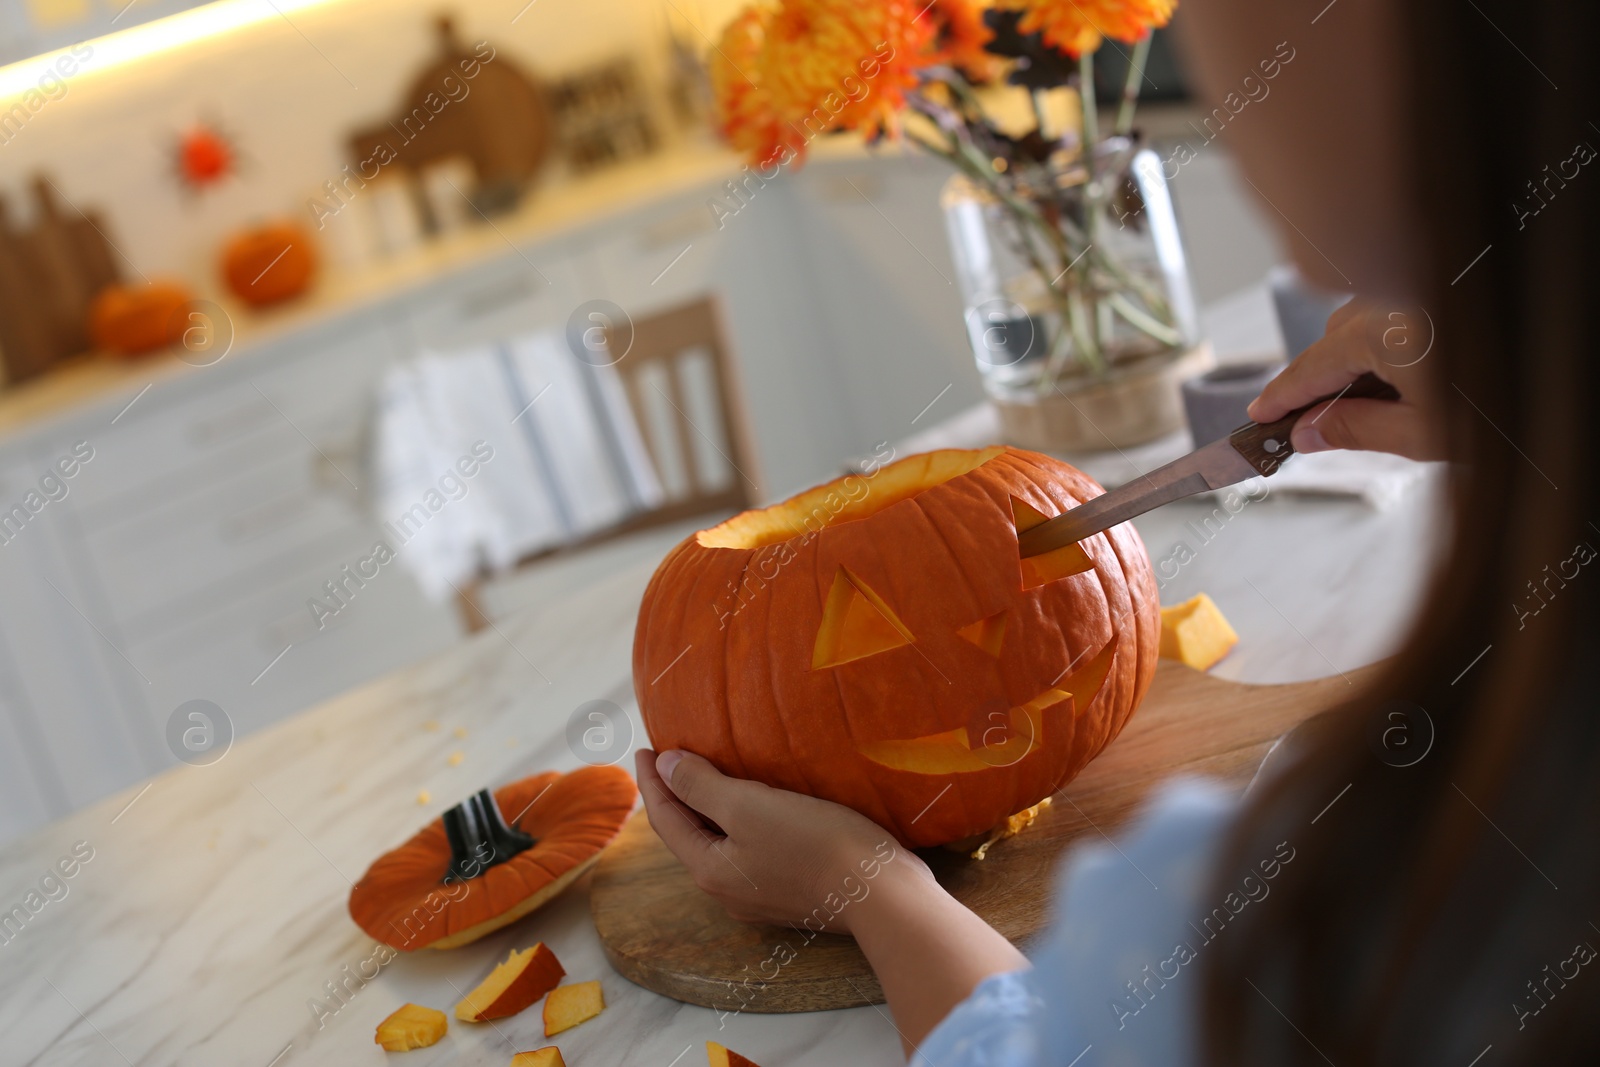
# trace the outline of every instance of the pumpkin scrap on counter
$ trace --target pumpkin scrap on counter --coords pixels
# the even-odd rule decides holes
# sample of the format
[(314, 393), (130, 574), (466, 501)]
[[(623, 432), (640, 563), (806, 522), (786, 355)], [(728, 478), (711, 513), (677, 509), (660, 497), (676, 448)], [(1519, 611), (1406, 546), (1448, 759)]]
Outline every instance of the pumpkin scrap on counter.
[(566, 972), (552, 951), (542, 942), (525, 951), (514, 951), (455, 1007), (456, 1018), (469, 1022), (481, 1022), (516, 1014), (537, 1001), (557, 986)]
[(1238, 642), (1237, 635), (1210, 597), (1202, 593), (1180, 604), (1161, 608), (1161, 634), (1160, 655), (1164, 658), (1176, 659), (1197, 670), (1207, 670), (1225, 657)]
[(490, 851), (490, 861), (477, 865), (473, 876), (461, 880), (454, 871), (454, 856), (443, 816), (434, 820), (404, 844), (377, 859), (350, 892), (349, 909), (354, 922), (375, 939), (400, 951), (465, 945), (528, 914), (560, 893), (591, 866), (631, 813), (637, 793), (631, 776), (618, 766), (585, 766), (569, 773), (544, 772), (494, 790), (492, 803), (511, 816), (510, 829), (533, 840), (531, 846), (505, 856)]
[(537, 1050), (516, 1053), (511, 1061), (510, 1067), (567, 1067), (559, 1049), (555, 1046), (548, 1046)]
[(385, 1018), (376, 1028), (375, 1042), (387, 1051), (408, 1051), (435, 1045), (448, 1031), (448, 1020), (444, 1013), (435, 1009), (407, 1003)]
[[(1040, 557), (1021, 558), (1019, 534), (1104, 492), (1088, 475), (1050, 456), (1006, 447), (930, 452), (828, 483), (770, 507), (748, 511), (685, 539), (659, 565), (641, 603), (633, 652), (634, 689), (653, 748), (696, 751), (725, 773), (840, 803), (866, 815), (911, 848), (940, 845), (989, 833), (1070, 781), (1122, 731), (1154, 679), (1160, 640), (1158, 593), (1149, 557), (1134, 527), (1125, 523)], [(668, 670), (689, 646), (693, 660)]]
[(599, 981), (587, 981), (579, 983), (559, 986), (548, 994), (543, 1010), (543, 1018), (546, 1039), (572, 1028), (598, 1015), (605, 1008), (602, 988)]
[(985, 859), (990, 848), (999, 842), (1018, 835), (1034, 823), (1042, 812), (1051, 805), (1052, 798), (1048, 797), (1038, 803), (1010, 816), (987, 834), (947, 844), (943, 847), (947, 850), (959, 853), (967, 852), (973, 860), (981, 861)]
[(709, 1067), (760, 1067), (752, 1061), (736, 1052), (730, 1050), (714, 1041), (707, 1041), (707, 1054)]

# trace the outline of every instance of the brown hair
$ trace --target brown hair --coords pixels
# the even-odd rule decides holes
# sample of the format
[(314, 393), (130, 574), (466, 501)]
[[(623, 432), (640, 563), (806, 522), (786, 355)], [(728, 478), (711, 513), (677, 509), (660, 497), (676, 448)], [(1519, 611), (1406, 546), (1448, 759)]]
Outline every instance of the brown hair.
[[(1444, 398), (1453, 529), (1419, 621), (1396, 660), (1367, 694), (1310, 726), (1311, 742), (1249, 802), (1218, 863), (1218, 888), (1287, 839), (1297, 850), (1267, 900), (1242, 912), (1208, 951), (1202, 1013), (1207, 1059), (1217, 1064), (1476, 1062), (1547, 1062), (1600, 1046), (1600, 964), (1590, 965), (1600, 923), (1600, 708), (1582, 674), (1596, 656), (1600, 566), (1586, 566), (1600, 542), (1595, 460), (1600, 459), (1600, 320), (1600, 166), (1585, 166), (1600, 144), (1596, 5), (1405, 0), (1415, 203), (1424, 244), (1421, 300), (1436, 327), (1434, 378)], [(1382, 735), (1396, 726), (1420, 747), (1403, 756)]]

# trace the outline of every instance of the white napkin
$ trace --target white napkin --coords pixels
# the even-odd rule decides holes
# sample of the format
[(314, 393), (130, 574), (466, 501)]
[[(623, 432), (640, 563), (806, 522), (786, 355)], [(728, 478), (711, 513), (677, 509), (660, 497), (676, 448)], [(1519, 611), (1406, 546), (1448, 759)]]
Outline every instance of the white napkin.
[(440, 600), (485, 567), (498, 571), (535, 552), (574, 542), (660, 504), (664, 494), (615, 368), (595, 367), (572, 356), (559, 333), (530, 335), (449, 353), (428, 352), (387, 372), (380, 386), (374, 453), (378, 514), (391, 549), (428, 595)]
[(1334, 450), (1293, 456), (1270, 478), (1253, 478), (1238, 487), (1239, 491), (1258, 493), (1268, 487), (1273, 494), (1284, 493), (1297, 495), (1359, 498), (1374, 509), (1384, 510), (1394, 505), (1423, 480), (1443, 470), (1445, 464), (1420, 462), (1387, 453), (1361, 451)]

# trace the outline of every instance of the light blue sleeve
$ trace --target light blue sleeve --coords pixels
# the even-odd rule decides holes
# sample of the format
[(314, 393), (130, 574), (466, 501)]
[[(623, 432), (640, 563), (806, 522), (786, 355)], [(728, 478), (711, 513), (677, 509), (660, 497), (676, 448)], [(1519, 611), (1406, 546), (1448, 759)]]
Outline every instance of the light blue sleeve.
[(1194, 1062), (1197, 1037), (1198, 960), (1219, 923), (1206, 921), (1213, 903), (1205, 900), (1216, 852), (1238, 806), (1238, 799), (1213, 783), (1191, 779), (1167, 784), (1118, 842), (1105, 839), (1073, 849), (1064, 867), (1053, 922), (1031, 955), (1032, 968), (987, 978), (930, 1033), (913, 1058), (914, 1064), (953, 1067), (1186, 1067)]

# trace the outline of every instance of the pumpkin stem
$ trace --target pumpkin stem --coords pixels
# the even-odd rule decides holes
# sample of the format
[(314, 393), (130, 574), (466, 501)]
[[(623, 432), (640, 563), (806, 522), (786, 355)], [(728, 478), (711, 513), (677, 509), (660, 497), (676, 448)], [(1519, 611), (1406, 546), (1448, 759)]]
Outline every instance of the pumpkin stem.
[(447, 883), (453, 880), (465, 881), (480, 875), (489, 868), (507, 861), (536, 844), (536, 839), (523, 831), (508, 826), (490, 790), (486, 788), (444, 812), (442, 818), (452, 854), (451, 861), (442, 882)]

